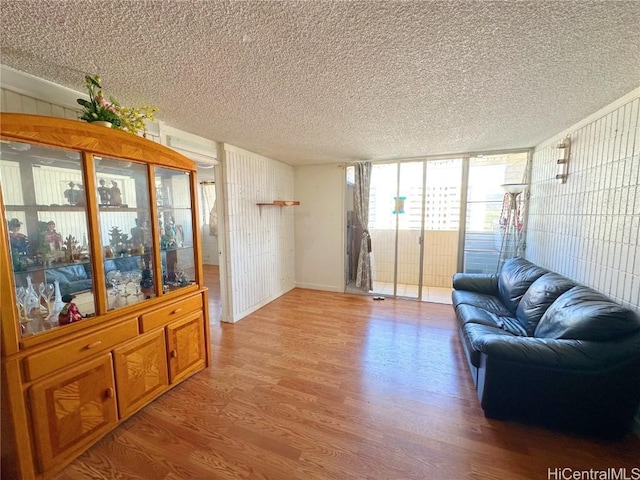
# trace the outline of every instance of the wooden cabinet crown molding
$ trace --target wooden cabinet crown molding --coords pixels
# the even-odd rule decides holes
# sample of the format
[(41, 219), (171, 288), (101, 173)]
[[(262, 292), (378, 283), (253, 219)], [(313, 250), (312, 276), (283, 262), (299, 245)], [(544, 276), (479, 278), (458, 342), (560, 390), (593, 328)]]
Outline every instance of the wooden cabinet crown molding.
[(1, 113), (0, 118), (0, 134), (16, 140), (22, 140), (28, 142), (81, 150), (94, 154), (111, 156), (147, 162), (152, 157), (155, 164), (192, 171), (196, 171), (196, 163), (165, 146), (130, 133), (77, 120), (15, 113)]

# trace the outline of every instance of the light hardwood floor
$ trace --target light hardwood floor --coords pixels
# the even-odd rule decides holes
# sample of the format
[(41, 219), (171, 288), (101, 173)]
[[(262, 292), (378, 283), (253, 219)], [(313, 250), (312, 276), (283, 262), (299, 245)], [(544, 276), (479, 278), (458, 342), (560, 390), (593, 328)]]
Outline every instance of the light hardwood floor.
[(563, 468), (582, 470), (626, 467), (629, 474), (640, 462), (640, 439), (630, 434), (621, 441), (604, 441), (512, 422), (489, 420), (483, 416), (462, 352), (451, 306), (403, 300), (372, 301), (371, 297), (296, 289), (235, 324), (216, 324), (212, 326), (213, 365), (162, 396), (104, 438), (54, 478), (61, 479), (340, 479), (548, 479), (548, 469)]
[(209, 290), (208, 299), (209, 297), (209, 305), (210, 321), (214, 323), (219, 323), (222, 313), (220, 289), (220, 282), (219, 265), (204, 265), (203, 274), (204, 272), (204, 281), (205, 285)]

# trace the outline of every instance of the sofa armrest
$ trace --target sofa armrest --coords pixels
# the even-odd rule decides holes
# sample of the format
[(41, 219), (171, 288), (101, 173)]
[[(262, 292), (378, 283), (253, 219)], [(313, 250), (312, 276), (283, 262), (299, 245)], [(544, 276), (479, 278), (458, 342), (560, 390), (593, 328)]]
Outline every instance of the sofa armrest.
[(486, 355), (514, 363), (562, 369), (589, 370), (609, 368), (635, 358), (640, 358), (640, 334), (633, 335), (624, 339), (619, 339), (608, 341), (593, 341), (562, 339), (548, 339), (532, 337), (520, 337), (488, 332), (484, 335), (477, 335), (472, 341), (472, 348)]
[(538, 423), (568, 427), (576, 430), (612, 436), (621, 436), (637, 411), (640, 400), (640, 380), (637, 375), (640, 370), (640, 358), (637, 339), (623, 342), (593, 342), (573, 340), (546, 340), (534, 338), (512, 337), (487, 335), (483, 342), (476, 342), (476, 347), (482, 349), (477, 374), (477, 393), (486, 416), (490, 418), (521, 418)]
[(459, 273), (453, 274), (453, 288), (457, 290), (462, 290), (476, 292), (491, 295), (498, 295), (498, 274), (481, 274)]

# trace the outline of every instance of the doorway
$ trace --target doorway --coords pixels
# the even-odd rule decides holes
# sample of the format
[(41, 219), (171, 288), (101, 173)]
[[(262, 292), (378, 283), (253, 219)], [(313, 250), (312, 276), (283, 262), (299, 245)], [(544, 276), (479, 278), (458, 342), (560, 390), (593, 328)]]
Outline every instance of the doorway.
[(202, 251), (202, 260), (205, 285), (208, 289), (210, 319), (211, 323), (219, 323), (222, 314), (221, 291), (220, 281), (217, 206), (217, 199), (215, 175), (215, 169), (198, 167), (199, 193), (200, 230)]

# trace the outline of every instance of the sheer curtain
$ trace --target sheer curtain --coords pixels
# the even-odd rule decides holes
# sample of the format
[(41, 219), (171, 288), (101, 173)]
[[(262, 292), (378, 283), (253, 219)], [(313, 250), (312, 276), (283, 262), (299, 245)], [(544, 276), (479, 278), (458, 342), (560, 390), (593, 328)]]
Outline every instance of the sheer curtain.
[(356, 286), (364, 291), (369, 291), (373, 289), (372, 281), (371, 262), (371, 238), (368, 230), (369, 216), (369, 205), (370, 189), (372, 166), (371, 162), (359, 162), (355, 164), (355, 210), (357, 220), (362, 230), (362, 235), (357, 268)]

